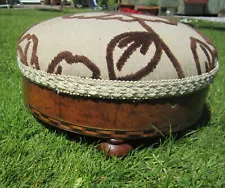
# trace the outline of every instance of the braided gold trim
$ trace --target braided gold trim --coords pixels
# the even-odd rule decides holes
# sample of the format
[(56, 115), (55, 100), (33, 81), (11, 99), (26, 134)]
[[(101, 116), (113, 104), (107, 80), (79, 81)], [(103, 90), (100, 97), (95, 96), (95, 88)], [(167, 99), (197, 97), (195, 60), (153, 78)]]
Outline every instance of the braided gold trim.
[(186, 94), (195, 92), (204, 88), (208, 86), (212, 83), (214, 77), (219, 69), (218, 61), (215, 68), (209, 72), (204, 74), (180, 79), (157, 80), (145, 81), (129, 81), (107, 80), (86, 78), (82, 78), (74, 76), (51, 74), (41, 70), (36, 70), (31, 67), (23, 65), (17, 57), (18, 64), (21, 71), (24, 76), (31, 81), (39, 85), (45, 86), (58, 92), (67, 94), (71, 95), (91, 97), (101, 98), (116, 99), (127, 99), (138, 100), (168, 97), (174, 96), (178, 96)]

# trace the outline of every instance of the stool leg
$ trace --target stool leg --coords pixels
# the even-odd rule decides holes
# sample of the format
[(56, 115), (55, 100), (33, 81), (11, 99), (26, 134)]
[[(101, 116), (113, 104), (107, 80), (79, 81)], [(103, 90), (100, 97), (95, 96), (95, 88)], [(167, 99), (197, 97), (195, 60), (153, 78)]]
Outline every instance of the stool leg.
[(130, 144), (125, 142), (124, 140), (114, 139), (110, 139), (105, 142), (101, 142), (99, 146), (98, 145), (98, 149), (103, 151), (107, 154), (106, 155), (110, 156), (121, 157), (126, 156), (133, 148)]

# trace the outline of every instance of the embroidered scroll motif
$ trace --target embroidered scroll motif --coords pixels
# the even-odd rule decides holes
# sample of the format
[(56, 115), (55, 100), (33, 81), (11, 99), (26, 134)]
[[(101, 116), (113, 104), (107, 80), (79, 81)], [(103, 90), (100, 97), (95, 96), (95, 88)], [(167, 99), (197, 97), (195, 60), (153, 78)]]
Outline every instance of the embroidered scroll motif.
[(52, 60), (52, 61), (48, 67), (47, 72), (50, 73), (61, 74), (62, 72), (62, 66), (60, 64), (61, 61), (64, 60), (69, 64), (77, 63), (81, 63), (85, 65), (86, 67), (92, 71), (92, 77), (90, 78), (99, 79), (100, 77), (100, 71), (98, 67), (86, 57), (84, 56), (74, 55), (70, 52), (69, 51), (65, 51), (60, 53)]
[[(121, 33), (111, 39), (106, 46), (106, 58), (105, 62), (108, 70), (108, 75), (110, 80), (118, 80), (137, 81), (152, 73), (160, 62), (162, 54), (165, 54), (169, 59), (168, 63), (172, 64), (176, 72), (179, 79), (186, 78), (180, 62), (175, 56), (167, 44), (162, 39), (152, 28), (149, 24), (149, 22), (168, 24), (172, 27), (176, 27), (178, 22), (164, 17), (145, 17), (138, 15), (115, 13), (106, 13), (108, 14), (84, 15), (80, 15), (64, 16), (63, 19), (85, 19), (108, 20), (117, 20), (123, 22), (136, 22), (145, 30), (141, 31), (134, 31)], [(62, 52), (56, 52), (55, 56), (49, 64), (47, 70), (48, 73), (61, 74), (63, 73), (63, 67), (60, 63), (63, 61), (70, 65), (80, 63), (87, 67), (92, 73), (92, 79), (100, 79), (100, 69), (89, 57), (77, 54), (71, 51), (64, 51)], [(19, 39), (18, 48), (18, 52), (22, 63), (27, 66), (30, 66), (38, 70), (40, 69), (39, 62), (37, 54), (38, 40), (37, 36), (33, 34), (27, 34)], [(205, 68), (207, 73), (215, 67), (215, 63), (217, 56), (216, 50), (210, 40), (200, 34), (205, 41), (204, 42), (198, 39), (190, 37), (191, 48), (196, 65), (196, 68), (199, 75), (203, 73), (202, 72), (199, 60), (199, 55), (197, 51), (198, 45), (206, 57)], [(116, 75), (118, 71), (121, 72), (128, 72), (125, 70), (125, 65), (132, 63), (130, 60), (133, 54), (139, 53), (146, 57), (147, 61), (141, 63), (144, 63), (142, 67), (131, 73), (127, 73), (123, 76)], [(114, 55), (116, 48), (119, 48), (122, 52), (118, 60), (115, 60)], [(151, 56), (148, 52), (152, 46), (155, 50)], [(22, 49), (22, 43), (26, 43)], [(210, 48), (211, 45), (214, 49)]]
[(88, 14), (84, 16), (85, 15), (70, 15), (64, 16), (61, 18), (66, 19), (88, 19), (105, 20), (118, 20), (124, 22), (135, 22), (140, 20), (152, 22), (163, 23), (171, 25), (177, 25), (177, 20), (169, 17), (159, 16), (156, 17), (158, 18), (154, 18), (150, 16), (148, 17), (150, 18), (144, 17), (139, 17), (138, 15), (123, 13), (108, 13), (103, 15), (89, 16)]
[[(106, 59), (109, 75), (110, 80), (128, 80), (132, 81), (139, 80), (150, 73), (155, 69), (161, 58), (162, 52), (165, 52), (168, 57), (173, 65), (176, 71), (179, 78), (184, 78), (185, 76), (180, 63), (163, 40), (159, 36), (146, 22), (155, 22), (173, 25), (176, 26), (177, 22), (171, 19), (167, 19), (163, 17), (159, 18), (160, 19), (150, 17), (148, 18), (139, 17), (131, 14), (126, 14), (108, 13), (110, 14), (95, 16), (91, 16), (75, 15), (62, 17), (65, 19), (86, 19), (109, 20), (118, 20), (124, 22), (138, 22), (147, 32), (137, 32), (123, 33), (119, 35), (114, 37), (109, 43), (106, 50)], [(124, 65), (135, 51), (140, 47), (140, 54), (146, 55), (147, 52), (152, 43), (154, 43), (156, 50), (155, 54), (151, 58), (148, 63), (147, 66), (137, 71), (136, 73), (124, 76), (125, 77), (117, 77), (115, 74), (113, 52), (116, 46), (120, 48), (125, 48), (123, 47), (129, 46), (127, 48), (118, 61), (116, 65), (117, 69), (121, 71)]]
[[(38, 70), (40, 69), (39, 64), (37, 53), (38, 39), (36, 35), (32, 34), (26, 34), (26, 35), (20, 38), (18, 42), (17, 48), (20, 56), (20, 60), (24, 65), (33, 67), (33, 68)], [(26, 40), (28, 41), (23, 49), (21, 46), (21, 43), (26, 41)], [(31, 50), (31, 57), (28, 61), (28, 51)]]
[[(29, 66), (35, 69), (40, 70), (39, 61), (37, 54), (38, 40), (37, 36), (33, 34), (26, 34), (26, 35), (20, 38), (19, 40), (17, 49), (20, 56), (20, 60), (24, 65)], [(91, 78), (98, 79), (100, 78), (100, 71), (98, 67), (86, 57), (85, 56), (73, 55), (71, 52), (65, 51), (60, 53), (52, 60), (53, 61), (49, 64), (47, 72), (49, 73), (62, 74), (62, 66), (60, 66), (60, 62), (64, 59), (68, 64), (79, 63), (80, 63), (84, 64), (87, 68), (91, 70), (92, 74)], [(28, 59), (28, 53), (29, 49), (31, 52), (31, 57), (29, 61)], [(24, 43), (22, 42), (26, 42), (25, 47), (23, 48), (21, 47), (21, 43)]]
[[(106, 54), (107, 63), (109, 74), (109, 78), (112, 80), (139, 80), (143, 77), (149, 74), (157, 65), (160, 60), (162, 52), (162, 48), (160, 46), (160, 40), (158, 36), (153, 33), (143, 32), (130, 32), (128, 33), (124, 33), (117, 36), (112, 40), (110, 42), (108, 45), (107, 50), (107, 56)], [(149, 48), (152, 44), (153, 43), (154, 43), (156, 50), (155, 54), (150, 59), (146, 66), (136, 72), (136, 73), (128, 75), (124, 77), (116, 77), (114, 66), (113, 51), (114, 51), (116, 46), (117, 46), (122, 49), (126, 47), (126, 49), (116, 64), (116, 68), (120, 71), (121, 71), (123, 67), (132, 54), (139, 48), (140, 48), (140, 53), (144, 55), (148, 52)]]
[[(205, 61), (205, 66), (206, 72), (208, 72), (212, 70), (215, 66), (217, 56), (217, 52), (215, 48), (211, 49), (208, 45), (200, 40), (193, 37), (190, 37), (190, 44), (194, 59), (196, 64), (196, 68), (199, 76), (200, 75), (202, 74), (201, 66), (200, 65), (199, 56), (197, 52), (197, 46), (199, 46), (201, 50), (202, 50), (206, 57), (207, 61), (206, 63)], [(211, 44), (211, 41), (210, 43), (207, 44)]]

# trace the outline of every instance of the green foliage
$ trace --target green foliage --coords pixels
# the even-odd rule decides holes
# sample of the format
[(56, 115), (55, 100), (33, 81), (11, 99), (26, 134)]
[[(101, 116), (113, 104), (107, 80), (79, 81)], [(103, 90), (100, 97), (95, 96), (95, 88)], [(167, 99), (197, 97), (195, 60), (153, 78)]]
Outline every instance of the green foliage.
[(99, 0), (98, 3), (100, 6), (106, 6), (106, 4), (109, 6), (113, 6), (117, 4), (115, 0)]
[(220, 60), (220, 71), (209, 91), (207, 102), (210, 108), (211, 114), (210, 122), (205, 127), (200, 127), (180, 138), (176, 139), (171, 135), (157, 147), (148, 146), (143, 149), (136, 149), (128, 156), (122, 160), (115, 158), (108, 158), (96, 150), (97, 139), (93, 145), (89, 138), (82, 138), (77, 135), (73, 135), (73, 139), (69, 139), (66, 133), (58, 133), (43, 126), (35, 120), (23, 105), (21, 80), (20, 73), (16, 63), (16, 49), (17, 41), (22, 32), (31, 26), (43, 20), (65, 14), (75, 10), (64, 10), (61, 12), (54, 12), (31, 10), (0, 10), (0, 113), (0, 187), (39, 187), (44, 188), (55, 187), (64, 187), (68, 188), (83, 187), (87, 188), (130, 187), (146, 188), (153, 187), (179, 187), (183, 188), (192, 187), (225, 187), (225, 165), (224, 161), (225, 157), (225, 91), (224, 87), (225, 83), (225, 47), (224, 43), (225, 39), (225, 24), (200, 22), (196, 23), (195, 26), (211, 38), (218, 49)]
[(158, 6), (159, 4), (158, 5), (159, 1), (160, 0), (148, 0), (148, 5), (151, 6)]
[(122, 1), (122, 3), (127, 4), (141, 5), (150, 6), (158, 6), (158, 4), (159, 0), (128, 0), (126, 1)]

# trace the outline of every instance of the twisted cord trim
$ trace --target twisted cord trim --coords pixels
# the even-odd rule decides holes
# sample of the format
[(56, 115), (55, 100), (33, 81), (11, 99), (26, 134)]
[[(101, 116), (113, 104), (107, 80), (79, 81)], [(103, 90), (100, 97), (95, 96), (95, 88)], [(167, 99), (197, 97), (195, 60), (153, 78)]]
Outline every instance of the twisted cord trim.
[(82, 78), (75, 76), (64, 75), (50, 74), (44, 71), (40, 70), (33, 69), (32, 67), (26, 66), (21, 63), (19, 59), (17, 59), (19, 67), (23, 75), (24, 76), (31, 81), (39, 85), (41, 85), (54, 90), (59, 93), (63, 93), (71, 95), (90, 97), (102, 98), (111, 99), (124, 99), (138, 100), (162, 98), (167, 97), (178, 96), (195, 92), (204, 88), (208, 86), (212, 83), (214, 77), (219, 69), (219, 64), (217, 63), (214, 69), (207, 73), (201, 75), (188, 77), (181, 79), (154, 80), (146, 81), (129, 81), (107, 80), (86, 78)]

